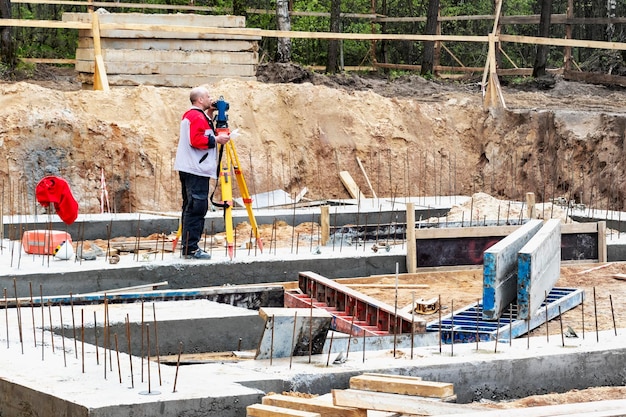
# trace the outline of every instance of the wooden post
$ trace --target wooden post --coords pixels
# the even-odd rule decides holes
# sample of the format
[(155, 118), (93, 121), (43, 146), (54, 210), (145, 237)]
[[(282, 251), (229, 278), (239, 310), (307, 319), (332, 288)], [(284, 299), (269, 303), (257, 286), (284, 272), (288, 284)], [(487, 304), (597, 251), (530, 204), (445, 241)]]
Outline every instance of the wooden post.
[(108, 78), (104, 67), (104, 63), (101, 52), (100, 33), (100, 29), (98, 15), (97, 13), (91, 12), (90, 14), (92, 18), (92, 32), (94, 47), (95, 66), (94, 71), (94, 90), (109, 91), (109, 87)]
[(607, 262), (608, 258), (607, 256), (606, 235), (606, 221), (600, 221), (597, 228), (598, 230), (598, 262), (603, 263)]
[(414, 203), (406, 203), (406, 229), (407, 251), (406, 264), (408, 273), (416, 273), (417, 263), (415, 224), (415, 214)]
[(531, 192), (527, 192), (529, 193), (526, 193), (527, 216), (530, 219), (534, 219), (536, 214), (535, 211), (535, 194)]
[[(433, 74), (437, 76), (440, 74), (434, 69), (440, 65), (441, 57), (441, 50), (442, 42), (437, 40), (434, 44), (433, 70)], [(441, 7), (439, 7), (437, 25), (436, 34), (441, 36), (441, 21), (439, 20)]]
[(330, 235), (330, 229), (329, 208), (328, 204), (321, 206), (320, 225), (321, 231), (320, 246), (325, 246), (328, 242)]
[[(566, 72), (571, 70), (572, 52), (572, 47), (567, 45), (564, 49), (564, 69)], [(566, 14), (568, 20), (574, 17), (574, 13), (573, 11), (574, 7), (573, 0), (568, 0), (568, 4)], [(565, 39), (572, 39), (572, 25), (568, 23), (565, 27)]]

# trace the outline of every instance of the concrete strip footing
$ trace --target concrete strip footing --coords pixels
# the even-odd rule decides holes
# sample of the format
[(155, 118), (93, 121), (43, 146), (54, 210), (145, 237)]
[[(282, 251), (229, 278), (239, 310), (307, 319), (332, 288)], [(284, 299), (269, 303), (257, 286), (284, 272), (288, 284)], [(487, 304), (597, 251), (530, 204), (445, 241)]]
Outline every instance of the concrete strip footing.
[(517, 284), (518, 252), (541, 228), (544, 223), (540, 220), (530, 220), (515, 231), (494, 245), (484, 252), (483, 273), (483, 318), (487, 320), (497, 320), (510, 303), (514, 301), (517, 295)]
[(559, 219), (552, 219), (547, 221), (538, 233), (518, 252), (518, 289), (517, 293), (518, 307), (518, 320), (527, 320), (539, 307), (560, 276), (561, 252), (561, 232)]

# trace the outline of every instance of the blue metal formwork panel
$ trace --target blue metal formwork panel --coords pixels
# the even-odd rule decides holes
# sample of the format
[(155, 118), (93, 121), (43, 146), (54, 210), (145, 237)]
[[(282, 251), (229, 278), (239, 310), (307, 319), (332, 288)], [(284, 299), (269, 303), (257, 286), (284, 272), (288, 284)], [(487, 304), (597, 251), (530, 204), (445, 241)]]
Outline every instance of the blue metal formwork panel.
[(482, 300), (478, 303), (474, 303), (441, 318), (441, 323), (437, 320), (427, 323), (426, 332), (441, 332), (441, 339), (443, 343), (471, 343), (477, 340), (482, 341), (508, 340), (520, 336), (550, 320), (558, 317), (559, 313), (563, 313), (581, 304), (585, 298), (583, 289), (567, 288), (555, 288), (551, 290), (546, 299), (530, 320), (517, 320), (517, 303), (513, 303), (503, 312), (499, 321), (493, 321), (483, 320)]

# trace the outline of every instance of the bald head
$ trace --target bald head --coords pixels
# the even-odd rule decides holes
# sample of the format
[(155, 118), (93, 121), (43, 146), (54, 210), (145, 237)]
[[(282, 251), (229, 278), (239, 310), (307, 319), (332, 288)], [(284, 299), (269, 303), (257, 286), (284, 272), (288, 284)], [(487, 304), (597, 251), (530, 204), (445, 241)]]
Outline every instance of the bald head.
[(192, 104), (196, 104), (196, 103), (201, 97), (205, 96), (209, 96), (209, 92), (207, 88), (205, 87), (200, 86), (192, 89), (190, 93), (190, 100)]
[(200, 86), (192, 89), (190, 93), (190, 100), (192, 105), (200, 108), (203, 110), (209, 110), (212, 106), (212, 100), (209, 91), (206, 87)]

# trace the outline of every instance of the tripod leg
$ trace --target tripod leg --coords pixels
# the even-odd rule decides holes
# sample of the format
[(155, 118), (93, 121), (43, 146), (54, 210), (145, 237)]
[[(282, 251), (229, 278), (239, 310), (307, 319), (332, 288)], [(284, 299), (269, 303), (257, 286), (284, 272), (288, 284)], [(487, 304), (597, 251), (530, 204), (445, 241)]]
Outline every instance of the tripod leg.
[(256, 237), (257, 246), (262, 253), (263, 249), (263, 243), (258, 230), (258, 226), (252, 208), (252, 199), (246, 184), (234, 143), (230, 140), (228, 149), (230, 153), (230, 159), (233, 163), (233, 167), (235, 175), (242, 198), (247, 211), (248, 216), (255, 239)]
[(220, 182), (222, 201), (227, 204), (224, 214), (224, 222), (226, 234), (227, 248), (228, 256), (232, 259), (234, 256), (234, 234), (232, 218), (232, 164), (228, 143), (220, 146), (226, 146), (226, 153), (225, 151), (222, 157), (220, 169)]

